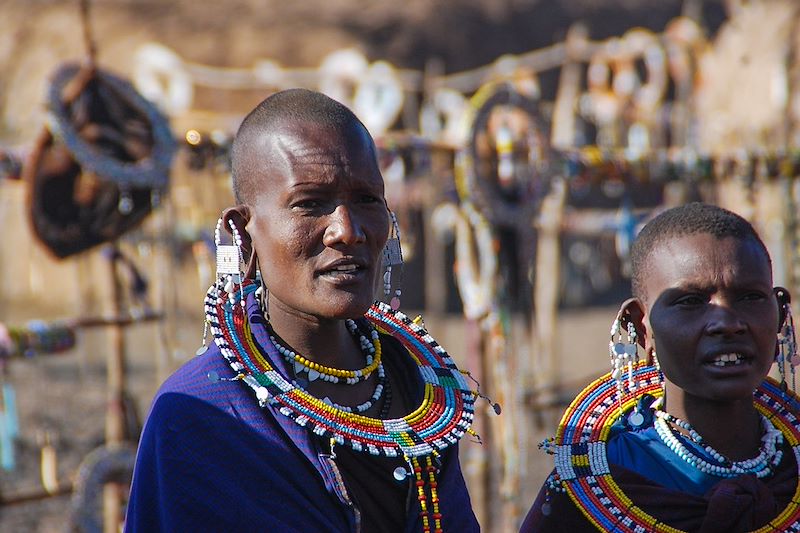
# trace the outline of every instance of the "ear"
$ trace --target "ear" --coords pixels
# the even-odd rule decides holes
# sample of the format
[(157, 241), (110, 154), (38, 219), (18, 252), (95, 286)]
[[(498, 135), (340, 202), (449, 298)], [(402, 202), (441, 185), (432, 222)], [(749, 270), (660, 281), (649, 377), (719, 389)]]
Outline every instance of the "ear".
[(649, 361), (652, 345), (648, 332), (645, 317), (646, 312), (644, 304), (637, 298), (630, 298), (622, 303), (617, 316), (623, 326), (627, 327), (627, 323), (632, 323), (636, 331), (638, 343), (646, 352)]
[(241, 204), (227, 209), (222, 213), (223, 225), (230, 234), (230, 224), (232, 223), (237, 229), (242, 240), (242, 252), (245, 262), (245, 278), (251, 279), (255, 279), (257, 266), (257, 256), (250, 236), (246, 229), (247, 225), (251, 218), (251, 213), (250, 208), (246, 205)]
[(791, 306), (791, 295), (787, 289), (777, 286), (779, 287), (774, 287), (773, 291), (777, 301), (779, 314), (778, 332), (781, 329), (787, 317), (787, 306)]

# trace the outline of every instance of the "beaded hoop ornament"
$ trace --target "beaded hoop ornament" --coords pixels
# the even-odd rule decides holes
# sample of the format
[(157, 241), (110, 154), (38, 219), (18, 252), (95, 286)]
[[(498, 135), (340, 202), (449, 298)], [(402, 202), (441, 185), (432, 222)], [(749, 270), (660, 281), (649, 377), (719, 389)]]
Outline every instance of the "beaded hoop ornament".
[[(469, 143), (467, 167), (471, 170), (469, 187), (461, 187), (458, 192), (463, 200), (473, 201), (480, 210), (485, 213), (494, 225), (513, 227), (526, 223), (538, 209), (539, 204), (549, 188), (549, 174), (546, 170), (550, 157), (548, 142), (549, 136), (547, 124), (543, 118), (537, 100), (517, 90), (513, 84), (491, 82), (481, 87), (469, 102), (474, 111)], [(492, 165), (494, 171), (487, 174), (487, 167), (479, 163), (484, 159), (479, 146), (479, 139), (487, 134), (491, 116), (497, 109), (513, 109), (522, 114), (530, 121), (524, 140), (529, 152), (525, 161), (515, 161), (514, 144), (511, 133), (505, 127), (498, 130), (494, 144), (496, 164)], [(515, 165), (524, 164), (524, 169), (514, 170)]]
[(49, 89), (48, 100), (51, 126), (83, 168), (126, 187), (149, 187), (160, 190), (166, 190), (168, 183), (170, 166), (177, 147), (167, 120), (155, 106), (139, 94), (129, 82), (105, 71), (97, 70), (95, 74), (105, 93), (111, 95), (120, 106), (122, 102), (133, 109), (148, 122), (153, 144), (150, 154), (140, 161), (130, 162), (110, 156), (85, 140), (80, 136), (74, 124), (68, 118), (68, 105), (61, 99), (62, 92), (69, 81), (77, 74), (81, 67), (76, 64), (67, 64), (59, 69), (54, 76)]
[[(577, 396), (564, 413), (555, 438), (547, 447), (554, 453), (557, 481), (589, 521), (601, 531), (683, 533), (678, 529), (660, 522), (633, 503), (617, 484), (611, 475), (606, 453), (606, 447), (611, 427), (621, 416), (617, 401), (617, 384), (609, 372), (588, 386)], [(754, 393), (754, 405), (761, 414), (767, 417), (782, 434), (785, 441), (790, 445), (796, 460), (800, 466), (800, 422), (794, 413), (800, 412), (800, 401), (794, 394), (783, 392), (777, 382), (768, 377)], [(658, 369), (640, 362), (633, 370), (633, 379), (638, 385), (635, 391), (625, 386), (620, 401), (623, 413), (631, 412), (643, 394), (648, 394), (657, 398), (663, 395)], [(754, 532), (763, 533), (771, 531), (800, 531), (800, 476), (795, 492), (788, 506), (772, 521)]]
[(293, 384), (270, 363), (270, 359), (280, 357), (272, 345), (260, 346), (251, 331), (239, 301), (240, 293), (247, 295), (256, 290), (257, 284), (247, 279), (240, 289), (228, 294), (218, 282), (210, 288), (205, 299), (206, 315), (216, 343), (231, 366), (254, 391), (261, 405), (273, 404), (284, 415), (319, 435), (333, 438), (337, 444), (346, 445), (357, 451), (366, 451), (372, 455), (417, 457), (434, 454), (457, 442), (470, 428), (474, 415), (475, 393), (469, 388), (464, 377), (448, 354), (426, 331), (403, 314), (380, 302), (369, 309), (366, 318), (380, 330), (400, 340), (418, 365), (424, 384), (424, 402), (404, 418), (380, 420), (338, 410)]
[[(466, 432), (475, 435), (471, 427), (474, 416), (474, 403), (479, 394), (469, 389), (464, 376), (444, 349), (419, 325), (400, 312), (383, 303), (374, 303), (365, 316), (368, 322), (379, 331), (399, 339), (418, 367), (424, 384), (423, 402), (405, 417), (393, 419), (382, 419), (367, 417), (315, 397), (294, 383), (270, 363), (281, 358), (273, 342), (261, 346), (251, 330), (244, 303), (247, 296), (257, 290), (258, 283), (245, 279), (239, 286), (225, 287), (231, 281), (223, 277), (208, 290), (205, 300), (206, 322), (221, 352), (237, 376), (251, 388), (262, 407), (270, 405), (302, 427), (321, 437), (330, 439), (331, 446), (340, 445), (375, 456), (402, 457), (409, 465), (409, 471), (398, 467), (393, 476), (399, 481), (414, 475), (424, 531), (441, 531), (441, 516), (435, 478), (440, 452), (460, 439)], [(425, 485), (430, 493), (430, 500), (425, 492)]]

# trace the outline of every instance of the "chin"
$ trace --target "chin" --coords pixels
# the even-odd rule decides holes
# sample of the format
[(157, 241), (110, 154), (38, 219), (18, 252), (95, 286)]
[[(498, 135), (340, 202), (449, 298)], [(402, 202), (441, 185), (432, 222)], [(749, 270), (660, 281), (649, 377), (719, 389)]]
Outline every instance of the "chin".
[(709, 387), (705, 390), (703, 395), (713, 400), (723, 402), (733, 402), (745, 400), (752, 400), (753, 393), (761, 383), (761, 380), (757, 383), (737, 384), (732, 383), (727, 385), (721, 384)]
[(364, 298), (350, 299), (342, 301), (331, 302), (327, 305), (323, 306), (325, 310), (320, 309), (322, 315), (328, 318), (335, 319), (354, 319), (359, 318), (365, 315), (375, 300)]

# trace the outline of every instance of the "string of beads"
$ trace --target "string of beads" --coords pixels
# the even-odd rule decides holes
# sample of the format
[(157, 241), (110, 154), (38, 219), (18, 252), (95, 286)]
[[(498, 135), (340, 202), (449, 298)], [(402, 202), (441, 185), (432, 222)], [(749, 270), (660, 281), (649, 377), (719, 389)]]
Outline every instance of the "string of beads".
[(358, 330), (356, 323), (348, 318), (346, 325), (351, 334), (358, 337), (361, 350), (365, 353), (367, 366), (358, 370), (346, 370), (325, 366), (308, 359), (281, 344), (273, 333), (270, 334), (270, 341), (287, 362), (294, 364), (295, 373), (306, 371), (310, 382), (319, 379), (333, 383), (344, 383), (352, 385), (365, 380), (379, 367), (381, 359), (380, 351), (375, 349), (378, 342), (378, 331), (370, 325), (371, 340)]
[(323, 401), (335, 408), (350, 413), (364, 413), (373, 407), (382, 397), (388, 381), (385, 375), (383, 364), (378, 366), (378, 378), (376, 387), (370, 399), (354, 407), (344, 406), (332, 401), (329, 397), (323, 398)]
[[(625, 493), (612, 476), (606, 449), (612, 427), (636, 407), (645, 395), (658, 399), (664, 395), (659, 369), (640, 363), (633, 365), (631, 377), (637, 385), (635, 391), (625, 386), (620, 399), (617, 381), (610, 372), (595, 381), (579, 393), (564, 413), (555, 438), (544, 442), (541, 448), (554, 455), (556, 475), (548, 479), (547, 499), (541, 510), (545, 514), (551, 511), (549, 504), (550, 495), (565, 490), (569, 497), (598, 530), (634, 533), (649, 531), (660, 533), (681, 533), (680, 529), (660, 522), (641, 508)], [(755, 391), (753, 397), (754, 408), (762, 415), (769, 418), (769, 426), (762, 441), (766, 463), (769, 469), (779, 466), (782, 454), (780, 442), (787, 442), (799, 468), (795, 493), (800, 493), (800, 463), (796, 460), (800, 455), (800, 421), (795, 414), (800, 410), (799, 398), (768, 377)], [(800, 501), (792, 499), (768, 525), (755, 531), (762, 533), (769, 531), (800, 531)], [(737, 467), (748, 468), (757, 476), (762, 459), (756, 458), (740, 462)], [(663, 416), (655, 418), (654, 424), (665, 424), (669, 433), (672, 428)], [(718, 453), (720, 464), (725, 468), (725, 457)], [(773, 430), (780, 432), (780, 437), (774, 435)], [(697, 433), (692, 431), (689, 438)]]
[[(687, 422), (677, 418), (661, 410), (654, 410), (656, 418), (654, 423), (656, 431), (662, 441), (669, 448), (682, 459), (702, 472), (720, 477), (730, 478), (745, 474), (754, 474), (760, 479), (772, 473), (773, 469), (781, 462), (782, 454), (780, 447), (783, 442), (783, 435), (765, 416), (761, 414), (761, 424), (764, 431), (758, 456), (742, 461), (732, 461), (704, 442), (701, 435)], [(714, 464), (696, 455), (684, 444), (671, 426), (676, 426), (686, 431), (690, 439), (704, 449), (718, 464)]]

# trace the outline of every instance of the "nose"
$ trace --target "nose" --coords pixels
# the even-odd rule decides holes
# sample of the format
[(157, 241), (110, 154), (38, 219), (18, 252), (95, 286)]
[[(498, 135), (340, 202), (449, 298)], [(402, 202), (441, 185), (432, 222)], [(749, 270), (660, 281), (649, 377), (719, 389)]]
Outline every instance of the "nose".
[(344, 205), (339, 205), (329, 216), (329, 223), (325, 231), (323, 238), (324, 246), (333, 247), (338, 244), (351, 245), (366, 241), (366, 235), (362, 226), (357, 217), (353, 216), (350, 209)]
[(711, 315), (708, 320), (706, 327), (706, 331), (711, 335), (719, 335), (724, 336), (740, 334), (746, 331), (747, 325), (740, 315), (732, 307), (724, 305), (716, 305), (712, 307)]

